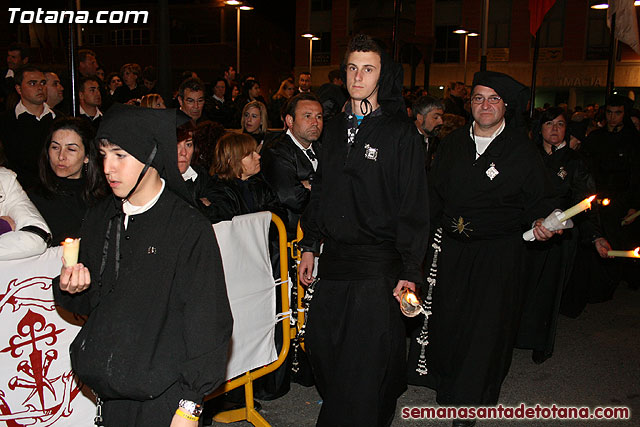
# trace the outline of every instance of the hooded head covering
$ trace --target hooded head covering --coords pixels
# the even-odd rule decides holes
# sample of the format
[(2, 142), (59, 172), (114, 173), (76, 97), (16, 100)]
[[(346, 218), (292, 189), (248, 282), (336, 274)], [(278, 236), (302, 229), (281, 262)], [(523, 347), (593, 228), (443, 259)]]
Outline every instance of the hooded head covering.
[(503, 73), (492, 71), (481, 71), (475, 73), (472, 86), (480, 85), (492, 88), (503, 100), (507, 109), (506, 118), (507, 123), (513, 126), (519, 126), (524, 124), (522, 113), (525, 111), (530, 95), (528, 88), (511, 77)]
[[(401, 65), (395, 62), (379, 44), (372, 40), (378, 46), (381, 58), (381, 69), (377, 87), (378, 91), (378, 103), (382, 106), (384, 111), (388, 113), (404, 112), (406, 115), (406, 110), (404, 106), (404, 101), (402, 97), (403, 73), (403, 69)], [(347, 84), (346, 71), (346, 57), (341, 66), (341, 72), (342, 80)], [(360, 34), (353, 37), (367, 39), (367, 35)], [(360, 102), (369, 103), (367, 99)], [(365, 107), (362, 111), (366, 111)]]
[[(125, 199), (131, 196), (141, 181), (150, 166), (154, 167), (165, 181), (168, 188), (190, 204), (190, 197), (177, 165), (176, 136), (176, 124), (177, 118), (175, 109), (160, 110), (119, 104), (114, 104), (104, 116), (96, 135), (96, 142), (99, 146), (100, 140), (107, 140), (112, 144), (117, 145), (145, 165), (138, 178), (136, 183)], [(116, 212), (110, 219), (106, 230), (99, 276), (99, 283), (102, 287), (102, 278), (106, 267), (111, 237), (111, 230), (115, 227), (115, 256), (114, 261), (115, 278), (117, 279), (119, 271), (120, 249), (120, 241), (123, 215), (122, 204), (118, 199), (114, 198), (116, 206)]]
[[(104, 139), (120, 147), (143, 164), (154, 167), (166, 182), (167, 187), (186, 201), (191, 201), (177, 164), (176, 137), (177, 118), (175, 109), (154, 109), (118, 104), (114, 104), (103, 118), (96, 135), (97, 142)], [(147, 166), (139, 176), (138, 183), (146, 172)], [(135, 185), (129, 195), (134, 191), (138, 184)]]

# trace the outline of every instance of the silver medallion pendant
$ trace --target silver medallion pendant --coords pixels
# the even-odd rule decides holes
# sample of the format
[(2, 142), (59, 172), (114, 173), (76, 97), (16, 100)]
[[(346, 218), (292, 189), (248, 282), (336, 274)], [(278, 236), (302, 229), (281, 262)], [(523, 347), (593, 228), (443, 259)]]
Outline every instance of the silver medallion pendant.
[(492, 181), (499, 173), (499, 172), (495, 167), (495, 163), (492, 162), (486, 172), (486, 174)]
[(368, 143), (364, 146), (365, 150), (365, 158), (369, 160), (377, 161), (378, 150), (379, 149), (371, 147)]
[(565, 167), (561, 166), (557, 174), (557, 176), (558, 176), (563, 180), (567, 177), (568, 173), (564, 168)]

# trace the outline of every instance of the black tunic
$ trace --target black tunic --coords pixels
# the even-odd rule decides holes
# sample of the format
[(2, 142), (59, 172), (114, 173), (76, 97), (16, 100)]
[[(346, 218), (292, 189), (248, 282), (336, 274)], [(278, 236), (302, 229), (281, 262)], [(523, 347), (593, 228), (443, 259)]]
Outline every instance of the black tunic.
[[(175, 397), (198, 402), (224, 380), (225, 366), (232, 323), (219, 250), (211, 224), (198, 212), (165, 188), (155, 205), (146, 212), (129, 217), (128, 228), (121, 230), (119, 272), (116, 280), (114, 262), (115, 244), (110, 244), (103, 276), (99, 275), (107, 223), (118, 211), (111, 197), (88, 211), (82, 230), (80, 261), (90, 270), (92, 282), (88, 290), (76, 295), (71, 295), (54, 286), (56, 302), (70, 311), (90, 316), (71, 346), (72, 363), (75, 373), (105, 401), (105, 426), (146, 426), (169, 425), (178, 403)], [(107, 238), (113, 243), (117, 238), (114, 225)]]
[[(595, 209), (573, 218), (574, 228), (565, 230), (563, 234), (545, 242), (535, 242), (527, 245), (526, 257), (531, 261), (529, 273), (524, 276), (528, 282), (528, 290), (517, 341), (515, 346), (542, 351), (549, 357), (552, 353), (554, 344), (557, 321), (562, 293), (566, 287), (572, 271), (580, 234), (587, 239), (593, 251), (592, 241), (601, 236)], [(595, 193), (595, 183), (580, 155), (567, 145), (549, 154), (540, 149), (548, 178), (554, 187), (553, 204), (555, 208), (565, 210)]]
[(406, 390), (405, 332), (398, 304), (391, 294), (399, 279), (420, 283), (422, 279), (421, 264), (425, 255), (428, 233), (428, 204), (423, 149), (415, 126), (399, 113), (387, 112), (384, 105), (364, 118), (359, 127), (352, 146), (347, 143), (347, 129), (352, 128), (354, 119), (342, 112), (329, 122), (324, 131), (318, 169), (313, 182), (311, 200), (304, 215), (302, 224), (305, 236), (300, 246), (307, 250), (317, 250), (320, 241), (326, 242), (319, 261), (319, 278), (309, 310), (306, 343), (317, 386), (323, 400), (317, 426), (386, 426), (391, 422), (397, 398)]
[[(524, 285), (521, 277), (525, 242), (520, 235), (537, 218), (544, 217), (552, 210), (548, 204), (542, 203), (545, 190), (544, 166), (533, 144), (520, 130), (506, 127), (477, 160), (475, 143), (470, 136), (468, 125), (448, 135), (441, 143), (429, 176), (433, 219), (444, 231), (433, 298), (433, 313), (429, 321), (429, 343), (427, 347), (427, 378), (414, 372), (419, 351), (413, 339), (410, 354), (410, 382), (427, 385), (437, 391), (437, 403), (445, 405), (492, 405), (497, 402), (502, 381), (508, 372), (524, 294)], [(492, 167), (499, 173), (491, 179), (486, 172)]]

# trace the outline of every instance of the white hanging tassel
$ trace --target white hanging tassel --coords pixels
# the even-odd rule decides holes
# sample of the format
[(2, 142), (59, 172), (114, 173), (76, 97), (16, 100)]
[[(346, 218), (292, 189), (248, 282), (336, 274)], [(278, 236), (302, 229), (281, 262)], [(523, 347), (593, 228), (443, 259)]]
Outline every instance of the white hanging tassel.
[(429, 317), (432, 313), (432, 299), (433, 289), (436, 284), (438, 256), (441, 251), (442, 232), (442, 228), (438, 228), (435, 233), (434, 240), (432, 247), (434, 251), (432, 263), (430, 268), (429, 275), (426, 280), (428, 284), (428, 288), (427, 295), (423, 302), (422, 307), (425, 315), (425, 319), (420, 333), (416, 340), (421, 345), (421, 349), (416, 371), (421, 375), (426, 375), (428, 371), (426, 364), (426, 347), (429, 343), (428, 336), (428, 321)]

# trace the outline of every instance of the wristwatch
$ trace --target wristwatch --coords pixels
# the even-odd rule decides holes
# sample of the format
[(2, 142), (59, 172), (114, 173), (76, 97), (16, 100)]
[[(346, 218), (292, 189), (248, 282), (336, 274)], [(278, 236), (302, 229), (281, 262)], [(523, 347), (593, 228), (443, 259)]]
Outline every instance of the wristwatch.
[(199, 417), (202, 413), (203, 409), (202, 405), (198, 404), (195, 402), (189, 400), (183, 399), (179, 401), (179, 408), (191, 415), (195, 417)]

